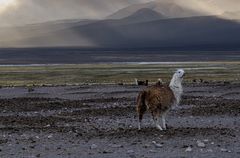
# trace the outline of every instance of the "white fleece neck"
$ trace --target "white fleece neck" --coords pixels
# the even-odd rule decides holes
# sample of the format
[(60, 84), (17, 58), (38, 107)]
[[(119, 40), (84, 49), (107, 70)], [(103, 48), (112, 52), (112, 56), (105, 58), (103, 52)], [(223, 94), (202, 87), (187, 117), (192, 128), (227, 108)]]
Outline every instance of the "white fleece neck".
[(170, 88), (173, 92), (176, 100), (176, 104), (177, 106), (180, 102), (181, 98), (181, 96), (183, 92), (182, 83), (181, 85), (182, 81), (182, 78), (177, 77), (176, 74), (174, 74), (172, 79), (169, 85)]

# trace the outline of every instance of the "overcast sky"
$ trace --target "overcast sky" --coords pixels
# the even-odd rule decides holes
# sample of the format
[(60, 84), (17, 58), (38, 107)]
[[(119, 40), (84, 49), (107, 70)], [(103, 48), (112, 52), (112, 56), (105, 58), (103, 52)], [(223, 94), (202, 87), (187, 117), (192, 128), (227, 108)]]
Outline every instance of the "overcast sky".
[[(16, 25), (28, 23), (33, 23), (46, 21), (60, 19), (76, 19), (74, 18), (83, 19), (91, 19), (102, 18), (107, 16), (115, 12), (120, 9), (132, 4), (137, 3), (142, 3), (147, 2), (153, 0), (0, 0), (0, 26), (9, 25)], [(177, 3), (188, 7), (194, 9), (198, 9), (205, 10), (212, 13), (220, 13), (226, 11), (240, 11), (240, 0), (156, 0), (159, 1), (165, 1)]]

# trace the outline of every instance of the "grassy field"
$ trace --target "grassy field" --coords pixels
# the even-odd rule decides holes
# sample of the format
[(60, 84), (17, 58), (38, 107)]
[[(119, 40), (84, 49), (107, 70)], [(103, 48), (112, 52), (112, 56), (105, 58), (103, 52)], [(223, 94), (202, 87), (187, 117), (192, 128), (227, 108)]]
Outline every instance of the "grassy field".
[(193, 79), (202, 79), (208, 81), (224, 81), (239, 82), (240, 76), (240, 62), (181, 62), (177, 63), (170, 63), (148, 64), (89, 64), (67, 65), (57, 65), (35, 66), (0, 66), (0, 86), (26, 86), (39, 85), (37, 86), (46, 85), (64, 85), (68, 84), (70, 85), (93, 84), (91, 83), (102, 84), (107, 83), (112, 84), (116, 84), (120, 83), (129, 84), (134, 83), (134, 79), (137, 78), (141, 80), (145, 80), (147, 79), (151, 82), (156, 82), (158, 78), (160, 78), (167, 83), (171, 77), (173, 72), (178, 68), (184, 68), (186, 72), (185, 82), (192, 82)]

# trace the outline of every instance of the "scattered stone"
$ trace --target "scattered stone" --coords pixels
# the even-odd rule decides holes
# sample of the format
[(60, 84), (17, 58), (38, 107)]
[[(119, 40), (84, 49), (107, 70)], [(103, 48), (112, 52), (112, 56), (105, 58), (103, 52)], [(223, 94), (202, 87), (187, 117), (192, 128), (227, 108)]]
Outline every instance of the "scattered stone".
[(43, 127), (51, 127), (51, 125), (49, 124), (45, 126)]
[(104, 150), (102, 153), (105, 154), (112, 153), (114, 152), (110, 151)]
[(230, 154), (231, 151), (227, 149), (223, 148), (219, 149), (223, 152), (229, 152)]
[(150, 153), (157, 153), (157, 151), (153, 150), (149, 150)]
[(54, 136), (51, 134), (46, 138), (50, 139)]
[(92, 149), (96, 149), (98, 146), (96, 144), (92, 144), (90, 148)]
[(112, 144), (114, 145), (109, 145), (113, 148), (122, 148), (124, 146), (122, 145)]
[(149, 144), (146, 144), (142, 147), (147, 148), (151, 147), (150, 146)]
[(206, 147), (205, 143), (202, 142), (198, 140), (197, 142), (197, 146), (201, 148), (205, 148)]
[(130, 154), (135, 152), (132, 150), (128, 150), (127, 153)]
[(205, 142), (206, 142), (210, 141), (207, 139), (202, 140)]
[(161, 144), (156, 143), (156, 141), (152, 141), (152, 142), (155, 146), (157, 148), (162, 148), (164, 146)]
[(29, 146), (29, 148), (34, 149), (36, 147), (34, 146)]
[(186, 148), (185, 152), (191, 152), (193, 150), (192, 147), (190, 147), (190, 146)]
[(207, 152), (213, 152), (213, 150), (211, 149), (207, 149)]

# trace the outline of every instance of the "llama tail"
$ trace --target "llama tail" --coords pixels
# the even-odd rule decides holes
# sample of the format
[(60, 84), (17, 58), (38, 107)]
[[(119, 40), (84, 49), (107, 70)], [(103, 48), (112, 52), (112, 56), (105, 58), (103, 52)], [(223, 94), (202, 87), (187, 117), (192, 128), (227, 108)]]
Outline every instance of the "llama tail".
[(137, 104), (136, 111), (137, 109), (138, 119), (139, 119), (138, 122), (138, 128), (140, 131), (141, 127), (141, 123), (143, 118), (143, 115), (147, 109), (147, 107), (145, 103), (145, 99), (146, 93), (147, 92), (143, 91), (139, 93), (137, 100)]

